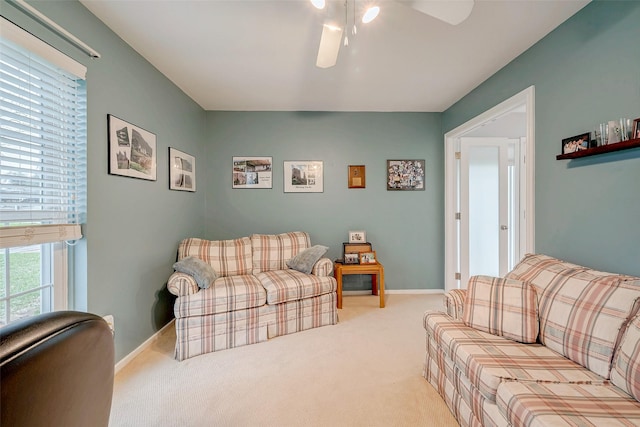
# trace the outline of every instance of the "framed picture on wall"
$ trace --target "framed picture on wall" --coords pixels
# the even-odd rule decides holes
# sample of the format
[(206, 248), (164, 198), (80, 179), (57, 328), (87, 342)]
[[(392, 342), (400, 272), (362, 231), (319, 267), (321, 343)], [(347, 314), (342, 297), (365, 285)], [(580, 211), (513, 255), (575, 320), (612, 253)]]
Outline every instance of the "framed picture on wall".
[(237, 189), (245, 189), (249, 188), (262, 189), (272, 189), (272, 157), (237, 157), (233, 156), (233, 171), (232, 188)]
[(109, 167), (109, 174), (156, 181), (156, 135), (137, 126), (120, 119), (110, 113), (107, 117), (108, 123)]
[(366, 186), (365, 165), (348, 165), (348, 188), (365, 188)]
[(195, 162), (195, 157), (169, 146), (169, 186), (170, 190), (196, 192)]
[(387, 160), (387, 190), (400, 191), (412, 191), (425, 189), (425, 160)]
[(323, 192), (323, 161), (284, 161), (284, 192), (320, 193)]

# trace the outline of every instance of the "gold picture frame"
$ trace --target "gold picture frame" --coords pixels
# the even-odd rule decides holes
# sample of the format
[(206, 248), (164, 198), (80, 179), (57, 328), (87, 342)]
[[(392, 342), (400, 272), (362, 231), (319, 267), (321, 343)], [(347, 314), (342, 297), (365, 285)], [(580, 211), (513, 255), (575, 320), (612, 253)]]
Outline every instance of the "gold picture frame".
[(366, 188), (366, 172), (365, 165), (348, 165), (348, 188)]
[(359, 255), (359, 260), (360, 264), (377, 264), (375, 252), (361, 252)]

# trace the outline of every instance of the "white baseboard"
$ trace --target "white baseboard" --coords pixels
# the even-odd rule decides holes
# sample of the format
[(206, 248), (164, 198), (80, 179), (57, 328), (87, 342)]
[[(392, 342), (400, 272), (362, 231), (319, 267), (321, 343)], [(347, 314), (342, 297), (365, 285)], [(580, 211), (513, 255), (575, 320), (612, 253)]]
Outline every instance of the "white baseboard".
[[(385, 294), (443, 294), (446, 292), (442, 289), (409, 289), (393, 290), (389, 290), (385, 289)], [(356, 290), (352, 291), (343, 291), (343, 296), (358, 295), (371, 295), (371, 290)]]
[(446, 292), (442, 289), (406, 289), (390, 290), (386, 290), (385, 288), (385, 293), (388, 294), (443, 294)]
[(134, 350), (118, 362), (115, 366), (115, 375), (138, 355), (144, 350), (152, 345), (156, 341), (157, 341), (162, 334), (166, 332), (169, 327), (173, 326), (175, 319), (172, 319), (169, 323), (164, 326)]

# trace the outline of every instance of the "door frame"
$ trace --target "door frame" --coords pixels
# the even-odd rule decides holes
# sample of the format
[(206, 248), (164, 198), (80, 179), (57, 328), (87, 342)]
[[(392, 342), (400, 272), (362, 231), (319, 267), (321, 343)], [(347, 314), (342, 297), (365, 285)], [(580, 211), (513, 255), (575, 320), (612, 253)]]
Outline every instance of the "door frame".
[(456, 218), (456, 155), (456, 141), (478, 127), (495, 120), (517, 108), (525, 106), (526, 112), (526, 146), (524, 155), (526, 168), (524, 185), (526, 193), (524, 200), (524, 214), (526, 218), (525, 231), (525, 253), (535, 253), (535, 86), (530, 86), (517, 94), (461, 125), (444, 134), (445, 154), (445, 274), (444, 283), (446, 291), (457, 288), (458, 282), (455, 275), (459, 272), (457, 264), (458, 242)]

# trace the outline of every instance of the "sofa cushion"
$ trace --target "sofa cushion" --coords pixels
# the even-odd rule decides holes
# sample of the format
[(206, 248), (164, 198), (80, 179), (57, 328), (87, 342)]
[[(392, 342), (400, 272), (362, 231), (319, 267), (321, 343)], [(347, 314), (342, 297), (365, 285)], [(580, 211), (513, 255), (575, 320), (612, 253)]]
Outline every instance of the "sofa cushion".
[(215, 271), (220, 277), (251, 274), (252, 251), (251, 244), (251, 240), (247, 237), (237, 239), (213, 241), (195, 238), (184, 239), (180, 244), (178, 250), (178, 261), (189, 256), (193, 256), (203, 260), (210, 264)]
[(175, 303), (174, 310), (176, 318), (207, 315), (240, 310), (264, 305), (266, 301), (266, 294), (265, 290), (255, 276), (249, 275), (239, 275), (235, 276), (222, 277), (215, 280), (211, 287), (202, 290), (195, 294), (178, 298)]
[(507, 419), (510, 425), (535, 427), (550, 426), (635, 426), (640, 425), (640, 403), (631, 398), (616, 387), (609, 385), (536, 383), (533, 382), (505, 382), (499, 386), (497, 400), (498, 408)]
[(616, 354), (611, 376), (612, 383), (631, 395), (640, 402), (640, 315), (637, 315), (629, 324), (624, 334)]
[(255, 275), (265, 289), (267, 294), (266, 298), (267, 304), (276, 304), (325, 294), (335, 292), (337, 287), (336, 281), (332, 276), (320, 277), (313, 275), (306, 274), (290, 269), (284, 270), (276, 270), (263, 272)]
[(467, 327), (461, 320), (455, 320), (443, 313), (427, 311), (424, 316), (424, 326), (427, 333), (470, 381), (489, 401), (495, 402), (498, 386), (505, 381), (540, 381), (574, 383), (604, 383), (603, 378), (585, 368), (547, 348), (538, 344), (523, 344)]
[(630, 282), (621, 281), (619, 276), (613, 275), (605, 276), (604, 273), (585, 270), (557, 277), (544, 291), (539, 299), (540, 339), (542, 344), (604, 377), (609, 378), (615, 347), (621, 335), (621, 327), (637, 310), (636, 301), (640, 300), (640, 287)]
[(306, 274), (311, 274), (314, 266), (319, 259), (322, 258), (329, 248), (321, 245), (315, 245), (302, 251), (295, 256), (286, 263), (288, 267)]
[(464, 306), (463, 321), (466, 325), (476, 329), (523, 343), (535, 343), (538, 336), (538, 325), (537, 300), (534, 288), (526, 282), (513, 279), (505, 279), (486, 276), (474, 276), (469, 279)]
[(217, 277), (217, 274), (210, 264), (194, 256), (188, 256), (173, 264), (174, 270), (193, 276), (196, 282), (200, 288), (205, 289), (209, 287)]
[(280, 270), (288, 269), (286, 262), (297, 255), (297, 254), (311, 246), (308, 233), (302, 232), (290, 232), (277, 235), (273, 235), (255, 234), (251, 236), (251, 241), (253, 253), (252, 266), (254, 275), (265, 271)]
[(575, 272), (587, 270), (587, 267), (581, 266), (574, 264), (542, 254), (527, 254), (509, 273), (505, 274), (505, 278), (527, 281), (534, 286), (539, 294), (560, 275), (572, 274)]

